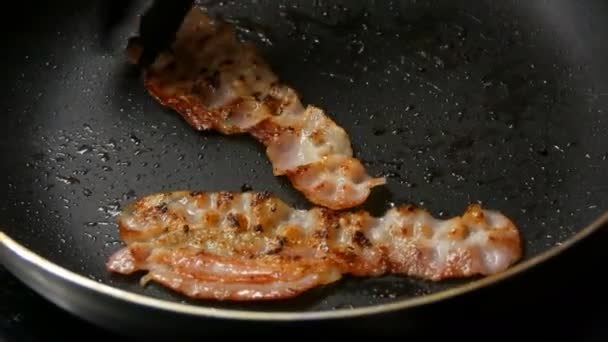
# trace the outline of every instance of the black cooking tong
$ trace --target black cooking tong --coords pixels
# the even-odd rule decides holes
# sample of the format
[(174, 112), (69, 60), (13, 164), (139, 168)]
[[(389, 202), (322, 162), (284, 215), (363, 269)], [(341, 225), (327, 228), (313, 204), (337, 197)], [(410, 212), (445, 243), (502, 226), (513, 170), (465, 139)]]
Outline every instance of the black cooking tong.
[[(143, 53), (138, 63), (142, 66), (149, 65), (161, 51), (169, 47), (174, 40), (176, 33), (188, 12), (194, 4), (195, 0), (153, 0), (144, 5), (146, 6), (139, 23), (139, 37), (143, 47)], [(133, 0), (108, 0), (103, 2), (105, 7), (102, 11), (102, 26), (103, 34), (107, 35), (129, 16), (131, 10), (141, 4), (141, 1)]]

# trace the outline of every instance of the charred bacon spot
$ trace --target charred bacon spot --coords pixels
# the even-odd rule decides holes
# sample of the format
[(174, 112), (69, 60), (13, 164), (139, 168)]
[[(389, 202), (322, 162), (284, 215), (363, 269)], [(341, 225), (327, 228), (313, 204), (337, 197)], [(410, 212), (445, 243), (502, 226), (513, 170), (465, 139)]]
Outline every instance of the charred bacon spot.
[(218, 70), (215, 70), (212, 75), (209, 76), (205, 78), (205, 81), (212, 89), (217, 90), (220, 88), (221, 84), (220, 74)]
[(229, 213), (226, 218), (229, 224), (232, 228), (239, 228), (239, 221), (238, 217), (234, 214), (233, 213)]
[(360, 231), (356, 231), (353, 236), (353, 242), (359, 246), (362, 247), (371, 247), (372, 245), (371, 241), (366, 237), (364, 233)]
[(323, 228), (319, 230), (316, 230), (313, 234), (313, 235), (315, 238), (324, 240), (328, 239), (329, 235), (329, 232), (327, 228)]
[(163, 214), (167, 213), (168, 209), (167, 203), (163, 203), (161, 204), (156, 206), (155, 208)]
[(336, 230), (340, 228), (340, 216), (341, 216), (338, 212), (330, 210), (326, 208), (319, 208), (322, 222), (324, 222), (326, 226), (332, 229)]
[(188, 233), (190, 230), (190, 229), (189, 225), (184, 225), (182, 228), (182, 229), (184, 233)]
[(413, 205), (406, 205), (399, 208), (399, 212), (404, 213), (412, 213), (416, 211), (417, 209), (417, 207)]
[(253, 206), (257, 206), (261, 204), (272, 197), (272, 195), (270, 192), (266, 191), (262, 192), (259, 192), (255, 194), (254, 194), (251, 205)]
[(256, 224), (253, 228), (253, 230), (257, 233), (262, 233), (264, 230), (261, 224)]
[(288, 242), (286, 237), (280, 236), (282, 237), (277, 237), (276, 241), (277, 247), (274, 248), (267, 253), (268, 254), (277, 254), (281, 252)]
[(358, 258), (357, 254), (350, 248), (345, 249), (347, 250), (337, 251), (335, 253), (337, 257), (338, 257), (344, 262), (348, 264), (352, 264), (356, 262)]
[(226, 218), (230, 227), (235, 228), (236, 228), (238, 232), (242, 232), (246, 230), (249, 225), (249, 221), (247, 217), (245, 215), (238, 213), (235, 214), (231, 213), (229, 214), (228, 214)]
[(234, 194), (233, 194), (229, 192), (219, 192), (217, 198), (217, 207), (220, 208), (228, 207), (230, 204), (234, 199)]
[(193, 197), (197, 197), (203, 194), (203, 192), (199, 191), (192, 191), (191, 193), (190, 191), (190, 196)]

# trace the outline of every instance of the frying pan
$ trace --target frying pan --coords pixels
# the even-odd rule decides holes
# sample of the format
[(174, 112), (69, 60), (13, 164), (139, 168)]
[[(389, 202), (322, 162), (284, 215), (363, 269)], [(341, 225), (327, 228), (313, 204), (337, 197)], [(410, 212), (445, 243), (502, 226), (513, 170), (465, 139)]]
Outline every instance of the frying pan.
[(189, 300), (157, 286), (140, 287), (136, 277), (111, 276), (103, 266), (109, 255), (122, 246), (114, 218), (125, 204), (144, 194), (182, 189), (208, 191), (252, 189), (272, 192), (295, 207), (311, 206), (282, 177), (274, 177), (262, 148), (248, 137), (196, 132), (173, 112), (163, 108), (147, 94), (136, 72), (127, 63), (124, 48), (128, 37), (136, 32), (137, 20), (125, 22), (116, 37), (100, 48), (97, 20), (101, 2), (58, 0), (25, 4), (4, 13), (2, 37), (9, 47), (3, 51), (2, 102), (5, 115), (0, 130), (1, 177), (6, 188), (0, 200), (0, 252), (2, 263), (22, 281), (59, 306), (90, 321), (120, 331), (175, 331), (179, 329), (221, 329), (226, 321), (243, 323), (344, 322), (352, 327), (355, 319), (373, 319), (384, 324), (406, 325), (403, 319), (391, 320), (396, 315), (494, 284), (550, 259), (600, 228), (608, 219), (608, 49), (601, 44), (608, 39), (608, 5), (603, 1), (313, 1), (256, 1), (200, 2), (213, 14), (237, 24), (241, 38), (254, 41), (282, 79), (302, 93), (304, 102), (322, 107), (349, 133), (356, 154), (373, 174), (388, 175), (388, 185), (376, 189), (362, 208), (379, 216), (393, 204), (418, 204), (440, 218), (458, 215), (469, 203), (480, 202), (511, 217), (523, 234), (525, 258), (510, 270), (495, 276), (434, 283), (404, 277), (348, 278), (290, 300), (260, 303), (237, 303)]

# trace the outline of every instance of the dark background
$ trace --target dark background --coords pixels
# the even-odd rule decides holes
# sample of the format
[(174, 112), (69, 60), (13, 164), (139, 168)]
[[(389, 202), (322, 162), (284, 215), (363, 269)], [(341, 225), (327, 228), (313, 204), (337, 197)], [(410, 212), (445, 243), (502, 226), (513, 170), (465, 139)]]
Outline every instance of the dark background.
[[(604, 228), (552, 260), (540, 265), (527, 273), (482, 290), (416, 311), (410, 315), (394, 316), (395, 321), (414, 322), (415, 329), (392, 333), (401, 333), (408, 338), (440, 339), (453, 338), (458, 335), (468, 340), (524, 339), (535, 337), (582, 341), (608, 341), (608, 296), (606, 292), (605, 263), (608, 258), (608, 230)], [(77, 340), (93, 338), (116, 341), (124, 338), (91, 325), (57, 308), (24, 286), (4, 269), (0, 269), (0, 320), (1, 328), (0, 337), (2, 341), (46, 341), (52, 337)], [(264, 337), (292, 338), (295, 334), (320, 333), (313, 325), (302, 330), (285, 330), (274, 328), (262, 332)], [(343, 330), (323, 331), (322, 335), (333, 334), (345, 335), (349, 333)], [(370, 333), (381, 335), (387, 331), (374, 331), (374, 327), (370, 327)], [(150, 336), (142, 336), (142, 340), (155, 340)], [(239, 326), (235, 325), (233, 332), (239, 332)], [(205, 338), (205, 333), (201, 331), (201, 337)], [(124, 339), (134, 341), (133, 337)]]

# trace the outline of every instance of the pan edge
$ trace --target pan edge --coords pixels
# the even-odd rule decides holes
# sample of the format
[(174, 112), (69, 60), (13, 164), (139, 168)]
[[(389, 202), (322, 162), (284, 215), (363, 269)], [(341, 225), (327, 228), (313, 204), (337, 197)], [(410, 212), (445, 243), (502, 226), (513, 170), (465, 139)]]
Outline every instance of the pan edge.
[[(608, 210), (583, 229), (562, 243), (512, 267), (504, 272), (483, 278), (452, 288), (434, 293), (384, 304), (374, 305), (360, 308), (305, 312), (266, 312), (212, 308), (172, 302), (137, 294), (96, 282), (60, 266), (42, 257), (19, 243), (0, 230), (0, 263), (25, 284), (43, 297), (66, 310), (76, 314), (87, 314), (78, 310), (78, 304), (71, 303), (69, 299), (54, 296), (52, 287), (57, 285), (85, 290), (127, 304), (131, 304), (171, 313), (175, 313), (203, 318), (247, 320), (252, 321), (305, 321), (349, 318), (394, 312), (430, 304), (465, 294), (475, 290), (495, 284), (528, 270), (557, 256), (604, 226), (608, 224)], [(53, 282), (34, 283), (41, 275), (45, 276)]]

